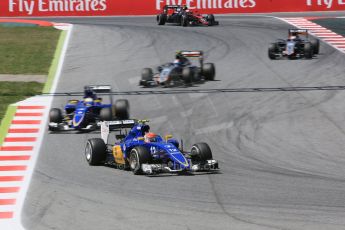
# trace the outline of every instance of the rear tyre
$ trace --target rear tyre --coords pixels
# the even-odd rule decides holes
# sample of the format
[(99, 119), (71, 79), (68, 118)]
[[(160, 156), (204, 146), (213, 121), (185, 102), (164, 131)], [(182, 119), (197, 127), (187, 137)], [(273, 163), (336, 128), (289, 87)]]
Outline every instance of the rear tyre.
[(272, 45), (271, 43), (268, 49), (268, 56), (271, 60), (275, 60), (276, 59), (276, 55), (275, 55), (277, 50), (277, 46), (276, 43), (272, 43)]
[(97, 138), (93, 138), (88, 140), (86, 146), (85, 151), (85, 155), (86, 159), (89, 164), (90, 165), (95, 166), (93, 165), (98, 165), (104, 162), (106, 158), (106, 154), (107, 150), (106, 145), (103, 140), (104, 139)]
[(128, 100), (124, 99), (120, 99), (115, 102), (115, 114), (116, 118), (121, 119), (119, 120), (124, 120), (129, 119), (130, 115), (129, 109), (130, 109), (129, 103)]
[(111, 121), (113, 119), (112, 110), (111, 108), (102, 108), (100, 112), (100, 116), (99, 116), (101, 121)]
[(60, 109), (56, 108), (52, 108), (49, 113), (49, 118), (50, 122), (57, 123), (61, 123), (63, 119), (62, 112)]
[(308, 43), (305, 43), (304, 48), (304, 54), (306, 59), (311, 59), (313, 56), (313, 48), (310, 42), (306, 42)]
[(165, 25), (167, 19), (167, 15), (165, 14), (161, 14), (157, 15), (157, 21), (158, 25)]
[(142, 164), (149, 163), (151, 162), (152, 158), (152, 157), (148, 149), (142, 146), (137, 146), (131, 150), (129, 160), (129, 165), (132, 172), (136, 175), (142, 174), (142, 167), (141, 169)]
[(191, 151), (192, 160), (199, 162), (205, 162), (205, 161), (213, 159), (212, 152), (208, 144), (206, 143), (197, 143), (192, 146)]
[(150, 68), (144, 68), (142, 71), (141, 75), (141, 79), (145, 81), (149, 81), (153, 80), (153, 70)]
[(182, 73), (182, 77), (185, 84), (190, 84), (192, 82), (193, 76), (193, 72), (192, 68), (186, 67), (184, 69), (183, 67)]
[(215, 73), (216, 73), (214, 64), (212, 63), (205, 63), (202, 68), (202, 71), (204, 78), (205, 76), (205, 80), (212, 81), (215, 79)]
[(181, 26), (186, 27), (187, 27), (189, 23), (187, 15), (182, 15), (181, 20)]
[(211, 26), (215, 24), (215, 18), (213, 14), (211, 14), (207, 15), (207, 17), (208, 25)]
[(311, 43), (313, 50), (313, 54), (319, 54), (319, 51), (320, 43), (319, 39), (314, 39), (316, 40), (312, 40)]

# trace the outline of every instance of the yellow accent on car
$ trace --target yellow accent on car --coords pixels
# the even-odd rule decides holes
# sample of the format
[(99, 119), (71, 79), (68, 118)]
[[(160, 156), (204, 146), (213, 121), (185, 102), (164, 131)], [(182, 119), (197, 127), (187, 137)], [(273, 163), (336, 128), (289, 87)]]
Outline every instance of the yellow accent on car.
[(165, 138), (166, 142), (174, 136), (170, 134), (166, 135)]
[(72, 104), (77, 104), (78, 102), (78, 100), (69, 100), (69, 102), (67, 103)]
[(121, 151), (121, 147), (120, 145), (116, 145), (114, 146), (113, 147), (113, 155), (116, 163), (119, 164), (125, 164), (125, 161), (122, 150)]

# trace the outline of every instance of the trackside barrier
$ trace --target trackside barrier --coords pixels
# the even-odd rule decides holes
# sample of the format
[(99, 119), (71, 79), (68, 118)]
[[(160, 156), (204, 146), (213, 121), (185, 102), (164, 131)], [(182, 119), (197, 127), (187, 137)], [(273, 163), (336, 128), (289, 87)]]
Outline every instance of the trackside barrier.
[(329, 11), (340, 11), (345, 10), (345, 0), (0, 0), (0, 17), (7, 17), (50, 16), (54, 17), (59, 16), (105, 16), (128, 15), (150, 15), (157, 14), (164, 5), (168, 4), (175, 5), (175, 4), (182, 5), (186, 4), (191, 10), (197, 10), (201, 13), (213, 13), (217, 14), (236, 13), (260, 13), (283, 12)]

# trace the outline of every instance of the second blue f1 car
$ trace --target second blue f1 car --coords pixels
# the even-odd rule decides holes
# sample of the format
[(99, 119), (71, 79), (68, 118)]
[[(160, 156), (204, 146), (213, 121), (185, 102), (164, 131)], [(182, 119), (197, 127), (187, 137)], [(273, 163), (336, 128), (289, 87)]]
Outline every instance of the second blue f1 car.
[[(67, 104), (64, 108), (64, 113), (58, 108), (51, 108), (49, 115), (49, 131), (67, 131), (72, 130), (87, 131), (91, 131), (99, 128), (99, 122), (105, 120), (107, 121), (117, 119), (129, 119), (129, 102), (124, 99), (118, 99), (114, 105), (111, 93), (111, 87), (107, 85), (84, 86), (84, 98), (81, 100), (69, 100)], [(110, 103), (103, 103), (103, 99), (98, 97), (95, 93), (105, 93), (109, 94)]]
[[(218, 169), (218, 162), (213, 159), (211, 149), (207, 143), (198, 143), (193, 145), (190, 151), (184, 151), (182, 141), (180, 143), (170, 135), (166, 135), (164, 139), (160, 136), (154, 133), (150, 132), (150, 128), (147, 124), (147, 120), (138, 121), (134, 120), (125, 120), (121, 121), (108, 121), (102, 122), (101, 127), (102, 138), (93, 138), (88, 140), (85, 149), (85, 155), (87, 162), (91, 165), (98, 165), (102, 164), (111, 165), (115, 165), (119, 168), (126, 169), (130, 169), (135, 174), (153, 174), (165, 172), (172, 173), (202, 171), (210, 171)], [(113, 145), (107, 144), (110, 131), (117, 131), (116, 139), (120, 140)]]

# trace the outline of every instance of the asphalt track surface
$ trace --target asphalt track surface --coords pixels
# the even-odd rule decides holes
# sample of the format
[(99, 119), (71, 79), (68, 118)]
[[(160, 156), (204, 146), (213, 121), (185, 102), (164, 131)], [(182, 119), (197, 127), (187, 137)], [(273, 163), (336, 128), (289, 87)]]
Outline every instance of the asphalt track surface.
[[(127, 96), (131, 105), (131, 114), (136, 118), (150, 118), (152, 130), (162, 134), (172, 133), (175, 137), (184, 139), (186, 149), (196, 142), (207, 141), (213, 150), (214, 158), (220, 161), (221, 172), (217, 174), (197, 174), (193, 176), (164, 175), (155, 177), (135, 176), (130, 172), (107, 167), (89, 167), (83, 155), (86, 140), (99, 134), (46, 134), (22, 215), (24, 225), (28, 230), (59, 229), (175, 229), (243, 229), (345, 229), (345, 91), (327, 91), (295, 92), (279, 92), (196, 94)], [(111, 84), (114, 90), (140, 90), (137, 85), (141, 69), (171, 61), (176, 50), (189, 49), (200, 49), (206, 52), (206, 61), (215, 62), (217, 70), (216, 81), (192, 87), (194, 88), (290, 87), (345, 85), (344, 70), (345, 56), (322, 42), (320, 55), (311, 60), (269, 60), (267, 56), (268, 44), (276, 38), (284, 38), (290, 26), (276, 19), (259, 17), (220, 17), (221, 26), (208, 28), (201, 27), (183, 28), (175, 26), (157, 26), (151, 18), (60, 19), (75, 24), (63, 70), (57, 91), (80, 91), (85, 84)], [(54, 107), (61, 107), (66, 103), (67, 97), (56, 97), (54, 101)]]

